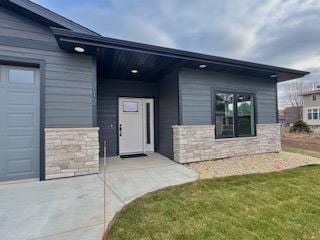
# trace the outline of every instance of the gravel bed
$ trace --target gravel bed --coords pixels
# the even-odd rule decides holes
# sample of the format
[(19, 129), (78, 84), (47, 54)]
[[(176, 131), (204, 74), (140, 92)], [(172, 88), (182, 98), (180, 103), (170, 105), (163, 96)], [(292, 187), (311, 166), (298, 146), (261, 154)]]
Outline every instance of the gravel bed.
[(201, 179), (222, 177), (236, 175), (240, 175), (254, 173), (260, 173), (276, 171), (280, 171), (284, 169), (296, 168), (300, 166), (316, 164), (320, 164), (320, 159), (318, 158), (300, 154), (285, 152), (278, 153), (274, 153), (262, 154), (228, 158), (217, 160), (208, 161), (188, 164), (185, 164), (185, 166), (193, 170), (199, 174)]

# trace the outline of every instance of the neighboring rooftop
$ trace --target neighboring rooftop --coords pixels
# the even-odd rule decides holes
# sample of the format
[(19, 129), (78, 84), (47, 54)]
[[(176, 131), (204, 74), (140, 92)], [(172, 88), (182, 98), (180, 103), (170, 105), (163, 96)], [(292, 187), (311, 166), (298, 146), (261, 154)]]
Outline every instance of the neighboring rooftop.
[(301, 95), (304, 96), (316, 94), (320, 94), (320, 89), (316, 89), (318, 90), (313, 90), (305, 93)]

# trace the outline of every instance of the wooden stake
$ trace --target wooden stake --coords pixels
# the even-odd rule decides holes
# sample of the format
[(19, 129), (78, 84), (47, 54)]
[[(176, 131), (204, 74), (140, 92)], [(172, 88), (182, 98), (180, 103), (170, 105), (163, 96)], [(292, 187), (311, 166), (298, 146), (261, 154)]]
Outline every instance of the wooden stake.
[(104, 227), (103, 236), (104, 236), (106, 229), (106, 156), (107, 146), (107, 142), (105, 139), (104, 144), (104, 158), (103, 171), (104, 181), (103, 179), (104, 185), (103, 183), (104, 191), (103, 204), (104, 208), (103, 206), (104, 212), (103, 217), (104, 217), (103, 221), (104, 223)]

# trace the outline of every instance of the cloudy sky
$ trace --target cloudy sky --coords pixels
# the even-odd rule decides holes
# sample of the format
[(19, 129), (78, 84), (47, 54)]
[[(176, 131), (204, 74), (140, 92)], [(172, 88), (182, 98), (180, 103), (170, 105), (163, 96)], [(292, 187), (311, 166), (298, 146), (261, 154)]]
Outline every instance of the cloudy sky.
[[(301, 80), (311, 84), (315, 80), (320, 86), (320, 0), (266, 0), (262, 1), (252, 0), (152, 0), (59, 0), (33, 0), (36, 2), (105, 36), (134, 41), (187, 50), (205, 53), (219, 56), (233, 58), (310, 71), (312, 73)], [(287, 106), (285, 93), (289, 83), (279, 84), (279, 102), (281, 107)]]

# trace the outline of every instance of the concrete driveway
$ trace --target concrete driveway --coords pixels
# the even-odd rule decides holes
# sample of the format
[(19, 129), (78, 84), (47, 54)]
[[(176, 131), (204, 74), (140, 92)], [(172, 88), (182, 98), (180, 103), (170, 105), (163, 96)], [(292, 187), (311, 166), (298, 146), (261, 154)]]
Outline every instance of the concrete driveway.
[[(90, 240), (101, 239), (103, 232), (103, 194), (104, 188), (103, 169), (100, 174), (41, 182), (35, 181), (7, 184), (0, 184), (0, 239), (13, 240), (56, 240), (60, 239), (77, 240)], [(192, 181), (198, 178), (198, 174), (156, 153), (142, 158), (134, 158), (123, 160), (117, 157), (108, 158), (106, 173), (107, 179), (107, 223), (111, 220), (114, 216), (125, 204), (146, 193), (163, 187)]]

